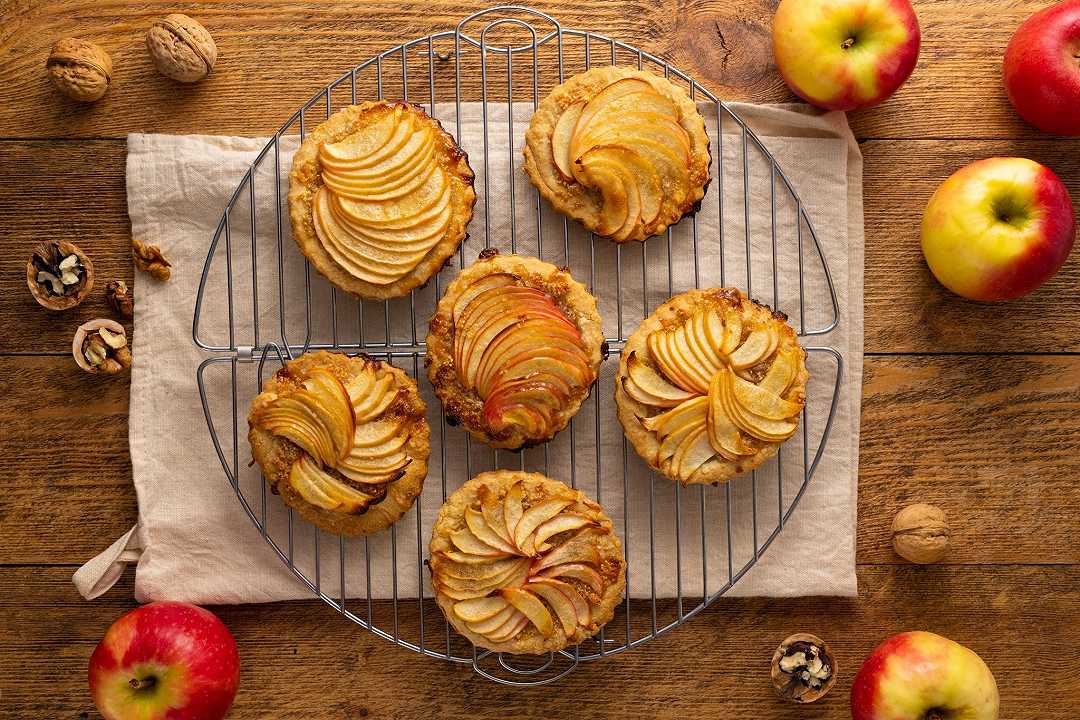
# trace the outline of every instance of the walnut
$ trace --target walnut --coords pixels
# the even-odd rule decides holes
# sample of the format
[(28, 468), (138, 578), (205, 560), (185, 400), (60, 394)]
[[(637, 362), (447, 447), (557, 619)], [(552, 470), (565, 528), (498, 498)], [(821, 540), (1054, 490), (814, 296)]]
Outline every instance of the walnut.
[(913, 563), (926, 564), (938, 562), (945, 556), (949, 542), (950, 532), (944, 512), (936, 506), (925, 504), (914, 504), (903, 509), (897, 514), (892, 524), (892, 534), (893, 546), (897, 554)]
[(156, 246), (145, 243), (137, 239), (132, 239), (132, 253), (135, 266), (141, 271), (148, 273), (155, 279), (161, 281), (168, 280), (171, 275), (171, 263), (165, 258), (160, 249)]
[(815, 635), (803, 633), (797, 633), (786, 638), (773, 654), (771, 677), (777, 693), (781, 698), (799, 703), (811, 703), (823, 697), (834, 685), (837, 673), (835, 660), (827, 645)]
[(211, 73), (217, 58), (217, 47), (210, 33), (198, 22), (189, 16), (181, 14), (172, 14), (155, 22), (146, 34), (146, 44), (155, 65), (160, 73), (172, 79), (187, 83), (199, 81)]
[(39, 245), (28, 260), (26, 280), (29, 290), (39, 304), (51, 310), (64, 310), (77, 306), (88, 296), (94, 285), (93, 266), (88, 257), (74, 244), (63, 241), (49, 241)]
[(119, 314), (123, 317), (129, 319), (133, 318), (133, 308), (134, 304), (133, 295), (124, 281), (120, 280), (115, 280), (110, 282), (106, 286), (106, 299), (110, 306)]
[(96, 374), (116, 374), (131, 366), (132, 358), (123, 326), (113, 320), (105, 319), (97, 319), (85, 323), (79, 327), (75, 334), (72, 345), (72, 354), (79, 367), (88, 372)]
[(110, 83), (113, 67), (112, 60), (106, 51), (96, 44), (74, 38), (64, 38), (55, 43), (46, 64), (46, 69), (53, 85), (71, 99), (83, 102), (92, 102), (101, 98), (107, 90)]

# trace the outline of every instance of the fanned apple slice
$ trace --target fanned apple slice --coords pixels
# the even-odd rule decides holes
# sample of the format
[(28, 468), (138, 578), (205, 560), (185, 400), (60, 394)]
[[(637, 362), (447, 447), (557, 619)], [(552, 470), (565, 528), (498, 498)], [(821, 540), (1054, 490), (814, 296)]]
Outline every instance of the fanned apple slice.
[(406, 196), (420, 188), (424, 183), (428, 182), (432, 174), (444, 172), (435, 159), (431, 158), (426, 162), (417, 166), (411, 174), (406, 174), (396, 180), (388, 180), (377, 189), (353, 185), (347, 180), (343, 180), (333, 175), (324, 174), (323, 178), (325, 185), (341, 197), (366, 202), (387, 202), (397, 200)]
[(657, 464), (662, 463), (674, 456), (688, 436), (696, 434), (707, 425), (707, 413), (681, 416), (677, 424), (673, 423), (661, 425), (657, 432), (657, 436), (660, 441), (656, 459)]
[(478, 556), (461, 552), (456, 550), (447, 550), (436, 553), (448, 560), (460, 564), (469, 564), (485, 566), (492, 562), (491, 557), (482, 556)]
[(499, 557), (505, 557), (508, 553), (493, 547), (485, 543), (474, 535), (471, 531), (466, 528), (462, 529), (452, 534), (451, 539), (454, 545), (463, 552), (470, 554), (496, 558)]
[(651, 407), (669, 408), (676, 406), (679, 402), (665, 400), (647, 393), (634, 383), (631, 378), (627, 377), (622, 379), (622, 387), (625, 393), (636, 402)]
[(476, 297), (490, 289), (514, 284), (518, 281), (514, 276), (507, 273), (494, 273), (480, 278), (463, 291), (454, 304), (450, 317), (456, 322), (464, 310)]
[(377, 379), (366, 397), (361, 400), (359, 404), (354, 405), (353, 409), (358, 422), (369, 422), (383, 413), (397, 397), (399, 391), (394, 387), (395, 383), (394, 376), (388, 372)]
[(734, 398), (744, 409), (756, 415), (772, 420), (786, 420), (798, 414), (802, 409), (802, 405), (782, 398), (778, 395), (762, 388), (737, 376), (731, 375), (730, 380)]
[(417, 155), (411, 158), (412, 162), (399, 164), (390, 171), (386, 171), (384, 166), (361, 170), (349, 170), (342, 166), (335, 165), (322, 167), (324, 174), (331, 174), (341, 182), (347, 182), (352, 187), (373, 190), (380, 188), (383, 182), (397, 186), (425, 170), (429, 163), (439, 161), (435, 153), (437, 146), (435, 142), (431, 142), (420, 150)]
[(319, 188), (312, 207), (312, 220), (321, 244), (325, 247), (332, 242), (333, 250), (359, 263), (366, 255), (384, 258), (387, 264), (400, 264), (399, 259), (426, 253), (445, 233), (450, 221), (452, 210), (449, 193), (435, 206), (433, 214), (426, 214), (415, 222), (406, 220), (401, 227), (393, 228), (369, 225), (354, 221), (340, 212), (335, 198), (324, 188)]
[(370, 459), (349, 455), (334, 467), (344, 474), (346, 470), (360, 475), (377, 476), (394, 474), (408, 466), (412, 459), (403, 453), (398, 453), (386, 457)]
[(636, 188), (640, 205), (639, 212), (640, 221), (647, 224), (653, 222), (659, 214), (662, 202), (662, 186), (656, 170), (645, 156), (630, 147), (613, 143), (593, 146), (581, 157), (582, 167), (588, 168), (588, 158), (594, 155), (600, 157), (620, 168), (623, 173), (623, 182), (631, 184)]
[(336, 208), (350, 221), (360, 225), (391, 226), (406, 220), (408, 225), (415, 225), (414, 218), (424, 218), (423, 213), (437, 207), (451, 187), (445, 173), (440, 172), (431, 174), (422, 185), (406, 197), (384, 202), (355, 201), (335, 194)]
[(497, 630), (510, 620), (516, 615), (523, 617), (515, 608), (500, 598), (506, 605), (503, 609), (493, 616), (485, 620), (477, 622), (471, 622), (467, 624), (469, 630), (480, 635), (487, 635)]
[(566, 563), (547, 568), (540, 572), (540, 577), (551, 578), (568, 578), (576, 580), (586, 585), (594, 592), (598, 594), (603, 591), (604, 583), (602, 578), (597, 571), (588, 565), (580, 563)]
[(508, 490), (503, 502), (504, 524), (509, 534), (511, 540), (514, 538), (516, 529), (523, 515), (524, 510), (522, 506), (523, 494), (523, 488), (520, 482), (516, 482)]
[(692, 393), (671, 384), (644, 363), (635, 351), (631, 353), (627, 361), (627, 379), (632, 381), (636, 386), (649, 395), (659, 398), (664, 401), (665, 405), (673, 407), (693, 397)]
[(373, 151), (367, 153), (364, 144), (368, 142), (368, 132), (354, 132), (338, 143), (324, 143), (320, 149), (320, 160), (325, 164), (344, 166), (356, 169), (373, 166), (397, 153), (408, 141), (414, 133), (413, 116), (401, 114), (395, 120), (395, 127), (387, 141)]
[(637, 189), (627, 187), (617, 169), (594, 162), (587, 170), (578, 160), (574, 165), (576, 179), (583, 184), (599, 189), (602, 199), (602, 205), (597, 227), (598, 232), (605, 235), (611, 235), (629, 223), (636, 222), (638, 214), (631, 210), (640, 204), (635, 194)]
[(494, 596), (457, 602), (453, 608), (455, 615), (466, 622), (478, 622), (489, 619), (503, 611), (510, 605), (501, 597)]
[(365, 128), (365, 132), (352, 134), (344, 141), (337, 143), (324, 143), (319, 149), (320, 156), (328, 154), (327, 145), (334, 145), (333, 151), (340, 157), (350, 158), (361, 160), (387, 145), (398, 130), (402, 113), (401, 108), (394, 108), (393, 112), (386, 113), (378, 120)]
[(294, 397), (301, 401), (309, 404), (329, 431), (337, 458), (343, 457), (350, 450), (355, 426), (355, 416), (344, 385), (335, 375), (324, 369), (318, 368), (311, 372), (304, 384), (305, 389), (295, 393)]
[(512, 639), (528, 626), (529, 620), (525, 615), (515, 609), (515, 614), (512, 620), (507, 622), (500, 628), (486, 635), (491, 642), (503, 642)]
[(688, 336), (687, 326), (683, 325), (676, 328), (668, 334), (669, 344), (673, 350), (682, 361), (680, 367), (688, 373), (693, 379), (696, 387), (706, 390), (711, 379), (720, 366), (713, 366), (706, 358), (704, 354), (695, 350), (696, 343), (692, 336)]
[(357, 425), (353, 440), (353, 450), (360, 448), (374, 448), (389, 442), (399, 434), (400, 424), (395, 420), (378, 420)]
[[(493, 387), (516, 380), (533, 378), (541, 374), (558, 378), (565, 386), (565, 391), (568, 395), (574, 388), (589, 386), (592, 379), (590, 369), (583, 359), (575, 363), (573, 357), (568, 360), (541, 355), (514, 362), (509, 362), (489, 381)], [(482, 397), (488, 395), (489, 386), (481, 383), (478, 387), (478, 394)]]
[(340, 502), (330, 495), (321, 483), (317, 482), (308, 472), (305, 464), (310, 462), (309, 456), (305, 455), (295, 462), (290, 471), (289, 479), (292, 486), (307, 502), (325, 509), (335, 509), (340, 506)]
[(537, 552), (545, 552), (551, 548), (546, 542), (551, 537), (560, 533), (578, 529), (593, 524), (592, 520), (586, 516), (576, 513), (567, 512), (559, 514), (539, 525), (529, 539), (526, 544), (532, 546)]
[(587, 627), (592, 621), (592, 612), (590, 606), (577, 590), (571, 585), (556, 579), (542, 578), (535, 578), (530, 585), (530, 589), (539, 586), (548, 586), (558, 590), (570, 600), (576, 619), (576, 623)]
[[(431, 130), (424, 125), (413, 131), (403, 144), (392, 152), (383, 152), (373, 164), (365, 165), (364, 161), (352, 162), (339, 161), (327, 155), (323, 164), (322, 178), (352, 185), (352, 181), (370, 181), (383, 177), (388, 183), (398, 180), (403, 176), (407, 177), (410, 169), (415, 171), (418, 164), (430, 156), (424, 152), (433, 147), (435, 139)], [(363, 184), (357, 187), (372, 189), (373, 185)]]
[[(370, 462), (389, 458), (399, 453), (408, 441), (410, 435), (406, 432), (391, 435), (385, 442), (372, 445), (360, 445), (354, 444), (346, 458), (358, 461)], [(354, 440), (358, 435), (354, 432)]]
[(724, 320), (725, 333), (724, 340), (721, 350), (725, 355), (729, 355), (737, 350), (742, 343), (743, 324), (741, 313), (736, 310), (725, 313)]
[(726, 330), (724, 320), (714, 307), (704, 312), (703, 319), (703, 328), (709, 349), (718, 360), (717, 367), (724, 365), (723, 358), (727, 351), (724, 350), (726, 338)]
[(721, 372), (721, 396), (724, 410), (738, 428), (753, 437), (768, 442), (782, 442), (792, 435), (797, 428), (797, 422), (771, 420), (751, 413), (744, 409), (735, 399), (733, 394), (732, 381), (735, 376), (729, 369)]
[(522, 320), (513, 333), (504, 333), (494, 339), (485, 351), (477, 373), (477, 386), (488, 386), (492, 376), (509, 363), (510, 359), (540, 352), (556, 352), (574, 362), (585, 360), (580, 331), (569, 323), (552, 322), (548, 317), (535, 317)]
[(779, 338), (779, 334), (775, 327), (771, 325), (753, 330), (738, 349), (729, 355), (729, 363), (736, 369), (744, 369), (762, 362), (775, 352)]
[(499, 538), (508, 544), (512, 544), (512, 537), (505, 524), (505, 517), (502, 502), (498, 496), (485, 485), (481, 485), (477, 492), (481, 505), (481, 512), (486, 523)]
[(677, 476), (683, 481), (688, 481), (699, 468), (714, 457), (716, 453), (710, 442), (708, 432), (703, 426), (700, 430), (684, 439), (683, 443), (672, 458), (672, 465)]
[(584, 528), (564, 543), (545, 554), (533, 565), (532, 574), (537, 574), (550, 567), (571, 563), (590, 564), (596, 566), (600, 565), (601, 559), (599, 552), (589, 538), (594, 534), (591, 528)]
[(503, 569), (499, 574), (481, 578), (464, 579), (448, 575), (439, 576), (438, 581), (441, 588), (455, 600), (463, 600), (482, 597), (486, 596), (505, 586), (517, 586), (526, 580), (529, 567), (528, 560), (524, 558), (515, 558), (516, 562)]
[(709, 312), (698, 312), (688, 320), (684, 326), (688, 345), (695, 355), (709, 382), (724, 363), (723, 359), (713, 346), (707, 327)]
[(570, 598), (554, 585), (539, 579), (527, 585), (527, 590), (540, 597), (556, 614), (565, 633), (569, 636), (576, 629), (578, 621), (577, 613), (574, 605)]
[(586, 103), (575, 103), (564, 110), (557, 120), (551, 136), (551, 148), (553, 162), (560, 176), (567, 182), (573, 182), (574, 178), (572, 174), (572, 160), (570, 150), (570, 146), (575, 128)]
[(461, 580), (484, 582), (499, 582), (520, 569), (523, 559), (519, 557), (511, 557), (499, 560), (493, 560), (489, 558), (482, 558), (479, 562), (475, 561), (476, 556), (469, 556), (469, 561), (448, 560), (439, 562), (438, 571), (440, 576), (454, 577)]
[(522, 516), (514, 530), (514, 537), (515, 545), (523, 552), (530, 555), (534, 549), (527, 546), (526, 542), (530, 535), (543, 523), (554, 517), (573, 502), (567, 499), (551, 499), (543, 502), (524, 511)]
[(643, 419), (642, 424), (645, 428), (653, 432), (666, 435), (683, 424), (686, 420), (691, 419), (703, 418), (707, 410), (707, 398), (703, 396), (697, 396), (662, 414)]
[(623, 78), (605, 87), (585, 104), (579, 116), (574, 128), (570, 144), (570, 155), (572, 160), (580, 156), (579, 137), (586, 132), (592, 120), (593, 116), (611, 102), (624, 95), (636, 92), (655, 92), (651, 84), (641, 78)]
[(532, 593), (519, 588), (507, 587), (500, 590), (501, 596), (527, 617), (545, 639), (551, 637), (555, 631), (553, 620), (546, 606)]
[(466, 509), (465, 514), (466, 524), (473, 535), (483, 543), (509, 554), (517, 553), (517, 548), (501, 538), (498, 534), (486, 521), (483, 513), (470, 507)]
[(370, 504), (377, 497), (363, 493), (336, 480), (321, 468), (308, 456), (303, 456), (293, 464), (290, 473), (290, 483), (305, 500), (324, 509), (341, 509), (349, 513), (356, 512)]
[(755, 449), (747, 445), (743, 439), (739, 430), (734, 424), (724, 409), (723, 401), (721, 397), (723, 377), (719, 373), (714, 378), (710, 388), (708, 422), (709, 438), (714, 450), (727, 459), (733, 461), (738, 461), (740, 457), (755, 454)]
[(761, 389), (775, 394), (779, 396), (786, 392), (798, 373), (798, 367), (795, 355), (801, 350), (795, 349), (778, 351), (772, 364), (764, 377), (758, 385)]
[(286, 438), (297, 445), (318, 462), (325, 464), (331, 464), (336, 460), (333, 439), (314, 409), (292, 397), (276, 398), (273, 404), (256, 415), (255, 421), (259, 426), (276, 435)]

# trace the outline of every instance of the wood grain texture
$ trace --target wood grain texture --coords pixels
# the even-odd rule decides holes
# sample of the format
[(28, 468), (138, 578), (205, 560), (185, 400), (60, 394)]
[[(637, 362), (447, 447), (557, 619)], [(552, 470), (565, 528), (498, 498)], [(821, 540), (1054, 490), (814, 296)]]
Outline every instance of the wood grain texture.
[[(943, 632), (980, 653), (999, 679), (1005, 719), (1073, 720), (1080, 676), (1062, 669), (1062, 649), (1080, 644), (1080, 624), (1061, 621), (1080, 615), (1080, 571), (1075, 567), (887, 567), (861, 566), (858, 601), (815, 598), (782, 601), (725, 600), (673, 632), (626, 653), (580, 667), (554, 687), (527, 689), (504, 688), (476, 675), (471, 668), (419, 656), (369, 635), (317, 601), (214, 608), (238, 639), (242, 661), (240, 690), (230, 718), (306, 719), (311, 718), (471, 718), (496, 720), (510, 716), (533, 719), (615, 717), (656, 718), (850, 718), (847, 698), (856, 669), (874, 645), (888, 635), (915, 627)], [(113, 619), (132, 607), (130, 577), (94, 604), (81, 601), (68, 582), (69, 569), (7, 569), (0, 577), (6, 612), (0, 615), (0, 637), (7, 639), (0, 661), (5, 715), (16, 718), (97, 718), (86, 687), (85, 666), (94, 646)], [(811, 631), (830, 642), (841, 674), (831, 694), (814, 706), (801, 708), (776, 700), (767, 674), (772, 650), (788, 633)], [(986, 628), (1000, 628), (1004, 636), (989, 634)]]
[[(1080, 505), (1080, 435), (1077, 428), (1076, 386), (1080, 386), (1080, 357), (872, 357), (867, 359), (863, 409), (858, 546), (859, 562), (901, 563), (892, 553), (888, 529), (894, 513), (911, 501), (939, 503), (948, 513), (954, 529), (954, 548), (946, 562), (967, 564), (1038, 563), (1079, 563), (1074, 508)], [(14, 458), (8, 492), (0, 497), (0, 563), (82, 563), (132, 526), (136, 513), (127, 448), (127, 379), (102, 379), (80, 372), (69, 358), (0, 357), (0, 391), (6, 399), (0, 420), (12, 430), (0, 437), (0, 457)], [(222, 474), (222, 501), (233, 503)]]
[[(453, 28), (459, 20), (485, 3), (464, 2), (359, 2), (267, 0), (227, 3), (175, 3), (158, 0), (137, 4), (83, 0), (6, 0), (0, 7), (0, 57), (0, 137), (85, 136), (122, 136), (131, 131), (267, 134), (300, 104), (355, 62), (411, 38)], [(923, 33), (922, 57), (910, 82), (885, 106), (852, 116), (859, 137), (1037, 137), (1009, 108), (1001, 83), (1000, 58), (1013, 31), (1033, 12), (1051, 4), (1054, 0), (916, 0)], [(566, 27), (605, 33), (670, 60), (726, 99), (764, 102), (793, 100), (771, 61), (771, 18), (777, 0), (601, 0), (584, 4), (553, 0), (535, 0), (529, 4), (556, 16)], [(153, 17), (176, 11), (189, 13), (203, 22), (215, 37), (221, 54), (213, 76), (203, 83), (183, 87), (156, 74), (143, 44), (143, 35)], [(64, 99), (48, 84), (43, 67), (53, 40), (72, 34), (99, 43), (112, 54), (115, 66), (113, 85), (103, 100), (87, 107)]]

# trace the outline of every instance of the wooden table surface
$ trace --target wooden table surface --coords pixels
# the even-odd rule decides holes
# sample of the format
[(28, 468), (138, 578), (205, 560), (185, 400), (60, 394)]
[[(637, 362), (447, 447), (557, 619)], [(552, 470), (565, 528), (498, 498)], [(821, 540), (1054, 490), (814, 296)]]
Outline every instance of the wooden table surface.
[[(1080, 688), (1073, 652), (1080, 636), (1080, 252), (1038, 293), (1003, 306), (968, 303), (944, 292), (926, 270), (917, 242), (921, 213), (933, 189), (959, 166), (991, 155), (1023, 155), (1057, 170), (1080, 203), (1080, 141), (1043, 137), (1014, 116), (1000, 84), (1000, 58), (1010, 36), (1023, 19), (1052, 0), (920, 0), (915, 3), (923, 30), (923, 52), (913, 77), (887, 105), (850, 116), (866, 160), (866, 345), (858, 529), (859, 599), (724, 600), (671, 634), (608, 661), (582, 666), (555, 687), (515, 691), (492, 684), (464, 668), (415, 655), (363, 632), (316, 601), (216, 609), (239, 641), (243, 668), (233, 718), (617, 717), (847, 718), (849, 684), (861, 660), (878, 641), (899, 630), (926, 629), (952, 637), (981, 653), (1001, 684), (1003, 718), (1074, 719)], [(51, 314), (36, 307), (24, 286), (24, 261), (34, 243), (47, 237), (74, 240), (93, 257), (99, 281), (132, 277), (123, 175), (127, 132), (265, 134), (347, 65), (408, 38), (448, 28), (477, 6), (471, 3), (236, 0), (226, 3), (3, 0), (0, 4), (0, 452), (6, 467), (0, 517), (0, 716), (24, 718), (97, 718), (84, 680), (88, 657), (110, 622), (134, 605), (130, 573), (104, 598), (85, 603), (69, 582), (74, 569), (131, 526), (137, 514), (127, 446), (127, 379), (101, 381), (78, 371), (68, 352), (77, 323), (107, 313), (100, 292), (71, 313)], [(533, 1), (568, 26), (606, 33), (668, 59), (724, 98), (760, 102), (792, 100), (771, 62), (769, 31), (775, 0)], [(774, 646), (793, 630), (815, 632), (832, 643), (842, 672), (836, 688), (822, 703), (803, 709), (773, 698), (767, 667)], [(202, 19), (217, 40), (221, 56), (211, 80), (181, 87), (154, 73), (141, 38), (151, 19), (174, 10)], [(43, 69), (51, 42), (72, 34), (106, 46), (117, 62), (113, 88), (91, 107), (68, 102), (50, 88)], [(942, 565), (912, 568), (891, 553), (888, 524), (899, 507), (916, 500), (945, 507), (954, 528), (954, 549)]]

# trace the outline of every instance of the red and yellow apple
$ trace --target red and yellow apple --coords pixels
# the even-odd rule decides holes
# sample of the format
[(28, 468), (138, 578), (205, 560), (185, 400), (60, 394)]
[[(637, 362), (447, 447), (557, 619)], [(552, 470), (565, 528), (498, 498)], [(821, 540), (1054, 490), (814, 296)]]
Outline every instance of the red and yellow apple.
[(1022, 25), (1010, 41), (1004, 60), (1004, 81), (1010, 101), (1024, 119), (1042, 131), (1062, 135), (1080, 136), (1080, 0), (1067, 0), (1035, 14)]
[(239, 684), (239, 658), (235, 640), (223, 623), (209, 611), (192, 605), (172, 602), (159, 602), (140, 607), (122, 616), (109, 628), (91, 656), (88, 674), (90, 690), (95, 704), (106, 720), (218, 720), (225, 717), (234, 699)]
[(908, 0), (782, 0), (775, 13), (773, 25), (773, 49), (778, 68), (785, 81), (795, 93), (810, 103), (826, 109), (847, 111), (873, 106), (887, 99), (909, 78), (917, 63), (921, 39), (917, 17)]
[(944, 286), (957, 294), (970, 299), (988, 301), (1013, 299), (1033, 291), (1055, 274), (1065, 261), (1075, 241), (1076, 226), (1072, 204), (1064, 184), (1051, 170), (1031, 160), (1019, 158), (993, 158), (968, 165), (946, 180), (933, 195), (925, 212), (922, 227), (922, 249), (931, 271)]
[(876, 648), (865, 661), (855, 677), (851, 694), (852, 720), (998, 720), (999, 696), (996, 682), (989, 668), (975, 652), (953, 641), (933, 633), (917, 631), (904, 633), (891, 637)]

